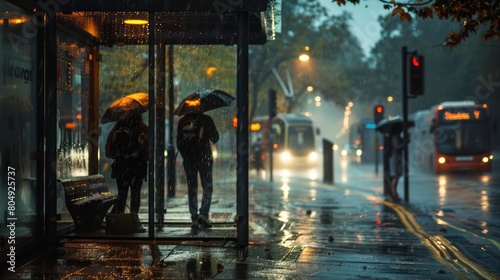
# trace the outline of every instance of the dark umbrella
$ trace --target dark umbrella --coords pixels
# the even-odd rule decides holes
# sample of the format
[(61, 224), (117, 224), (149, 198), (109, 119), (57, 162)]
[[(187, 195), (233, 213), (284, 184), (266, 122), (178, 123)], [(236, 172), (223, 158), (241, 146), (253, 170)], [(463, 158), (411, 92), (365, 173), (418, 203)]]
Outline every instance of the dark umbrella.
[(147, 93), (143, 93), (139, 92), (122, 97), (114, 101), (105, 111), (101, 120), (101, 123), (104, 123), (116, 121), (123, 120), (129, 117), (134, 116), (140, 115), (147, 111), (148, 107), (149, 97)]
[[(396, 133), (400, 133), (403, 129), (403, 120), (400, 115), (395, 117), (383, 119), (379, 122), (376, 128), (376, 130), (381, 132), (384, 133), (391, 133), (389, 132)], [(408, 119), (407, 123), (407, 127), (413, 127), (414, 125), (414, 121)]]
[(200, 93), (196, 92), (183, 99), (174, 112), (175, 115), (184, 115), (189, 113), (204, 112), (208, 111), (222, 107), (229, 106), (235, 99), (234, 97), (223, 91), (219, 90), (211, 90), (209, 91), (205, 91)]

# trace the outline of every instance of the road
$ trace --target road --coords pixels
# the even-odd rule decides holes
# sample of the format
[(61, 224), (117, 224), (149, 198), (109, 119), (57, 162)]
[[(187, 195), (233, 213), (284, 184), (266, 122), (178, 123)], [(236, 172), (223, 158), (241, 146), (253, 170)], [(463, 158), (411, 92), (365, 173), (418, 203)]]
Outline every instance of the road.
[[(493, 171), (488, 173), (470, 173), (436, 174), (410, 166), (408, 202), (400, 203), (405, 207), (421, 215), (416, 215), (415, 219), (424, 227), (425, 238), (431, 240), (437, 236), (448, 242), (452, 252), (458, 259), (465, 259), (465, 262), (470, 262), (472, 266), (486, 268), (495, 274), (500, 276), (500, 269), (496, 264), (500, 263), (500, 162), (495, 162)], [(382, 174), (376, 174), (374, 164), (360, 164), (344, 160), (336, 160), (334, 171), (334, 186), (359, 193), (368, 197), (372, 195), (383, 197)], [(320, 166), (316, 173), (306, 170), (273, 170), (274, 181), (288, 181), (287, 177), (303, 178), (305, 180), (321, 180), (322, 171)], [(404, 197), (404, 181), (400, 180), (398, 188), (400, 197)], [(308, 207), (296, 202), (295, 207)], [(297, 211), (290, 209), (291, 214)], [(383, 168), (379, 167), (380, 173)]]

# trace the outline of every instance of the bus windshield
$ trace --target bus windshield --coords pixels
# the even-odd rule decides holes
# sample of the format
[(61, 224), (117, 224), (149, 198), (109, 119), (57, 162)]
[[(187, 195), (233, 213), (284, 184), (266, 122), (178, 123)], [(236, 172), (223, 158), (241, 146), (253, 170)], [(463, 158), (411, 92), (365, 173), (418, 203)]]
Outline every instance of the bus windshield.
[(438, 147), (439, 151), (444, 154), (453, 155), (463, 155), (478, 154), (488, 152), (490, 149), (490, 136), (488, 123), (484, 122), (454, 122), (440, 125)]
[(290, 151), (298, 155), (302, 155), (314, 150), (314, 135), (312, 126), (290, 126), (288, 131)]

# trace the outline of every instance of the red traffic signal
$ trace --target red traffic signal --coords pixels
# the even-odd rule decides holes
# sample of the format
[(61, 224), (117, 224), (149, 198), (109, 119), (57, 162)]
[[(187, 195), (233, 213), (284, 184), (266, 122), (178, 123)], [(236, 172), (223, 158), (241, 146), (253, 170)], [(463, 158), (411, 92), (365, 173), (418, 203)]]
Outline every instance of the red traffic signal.
[(375, 124), (378, 124), (384, 117), (384, 107), (381, 105), (376, 105), (374, 108), (374, 120)]
[(420, 67), (421, 65), (420, 61), (417, 57), (413, 56), (415, 57), (412, 57), (411, 62), (412, 66), (415, 67)]
[(408, 92), (408, 96), (413, 97), (419, 96), (424, 94), (424, 57), (421, 55), (408, 55), (408, 67), (407, 78)]

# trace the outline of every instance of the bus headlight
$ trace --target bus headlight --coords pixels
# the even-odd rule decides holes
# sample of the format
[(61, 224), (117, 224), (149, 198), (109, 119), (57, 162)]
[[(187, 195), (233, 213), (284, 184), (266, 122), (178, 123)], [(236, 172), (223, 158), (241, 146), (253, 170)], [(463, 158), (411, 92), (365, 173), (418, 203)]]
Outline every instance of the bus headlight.
[(446, 161), (447, 160), (443, 157), (439, 157), (438, 160), (438, 161), (440, 164), (444, 164)]
[(359, 149), (357, 151), (356, 149), (356, 154), (359, 158), (362, 154), (362, 150), (360, 149)]
[(342, 150), (341, 153), (342, 157), (346, 157), (347, 155), (347, 151), (346, 150)]
[(489, 162), (490, 158), (489, 160), (489, 157), (483, 157), (482, 160), (483, 163), (485, 163)]
[(290, 160), (291, 162), (291, 156), (290, 152), (286, 151), (284, 151), (281, 155), (281, 157), (280, 155), (281, 160), (289, 162)]
[(493, 159), (493, 155), (490, 155), (489, 158), (491, 161)]
[(317, 161), (318, 157), (318, 153), (316, 152), (311, 152), (308, 157), (308, 160), (312, 162), (313, 162)]

